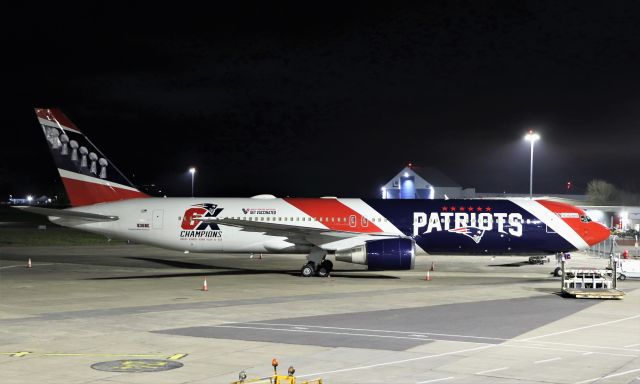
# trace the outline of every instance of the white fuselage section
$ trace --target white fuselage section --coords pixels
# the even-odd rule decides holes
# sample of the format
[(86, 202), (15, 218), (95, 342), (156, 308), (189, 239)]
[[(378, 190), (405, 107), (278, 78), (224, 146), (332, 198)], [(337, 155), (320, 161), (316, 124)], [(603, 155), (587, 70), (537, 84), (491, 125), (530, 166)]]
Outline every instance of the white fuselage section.
[[(233, 218), (241, 220), (276, 223), (308, 228), (350, 230), (348, 218), (331, 216), (313, 217), (279, 198), (141, 198), (72, 208), (70, 209), (103, 215), (119, 216), (117, 221), (88, 223), (66, 218), (50, 217), (51, 221), (64, 226), (71, 227), (117, 239), (122, 239), (169, 249), (192, 252), (282, 253), (308, 253), (315, 244), (301, 242), (298, 236), (296, 243), (290, 242), (287, 236), (276, 236), (254, 231), (245, 231), (238, 227), (204, 223), (197, 220), (207, 210), (218, 218)], [(347, 205), (357, 211), (385, 232), (401, 234), (399, 230), (378, 213), (359, 199), (340, 199), (340, 203)], [(329, 250), (336, 250), (350, 245), (344, 241), (337, 246), (331, 243), (321, 247)], [(366, 238), (368, 234), (364, 233), (359, 237), (358, 242)]]

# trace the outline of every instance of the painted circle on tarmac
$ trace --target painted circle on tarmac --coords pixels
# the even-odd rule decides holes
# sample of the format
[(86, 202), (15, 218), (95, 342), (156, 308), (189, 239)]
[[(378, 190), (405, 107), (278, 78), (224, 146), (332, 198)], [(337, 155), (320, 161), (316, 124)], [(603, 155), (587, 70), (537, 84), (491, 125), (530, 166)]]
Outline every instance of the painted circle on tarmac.
[(90, 366), (92, 369), (111, 372), (128, 372), (132, 373), (165, 371), (182, 367), (184, 365), (180, 362), (169, 360), (145, 359), (136, 359), (132, 360), (119, 360), (96, 363)]

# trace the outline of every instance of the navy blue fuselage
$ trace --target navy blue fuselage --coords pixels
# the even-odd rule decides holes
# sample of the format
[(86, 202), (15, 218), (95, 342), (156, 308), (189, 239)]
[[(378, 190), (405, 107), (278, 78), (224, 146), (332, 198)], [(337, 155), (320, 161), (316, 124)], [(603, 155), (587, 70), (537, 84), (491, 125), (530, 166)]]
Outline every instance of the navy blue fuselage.
[(407, 236), (411, 236), (419, 247), (429, 254), (550, 254), (572, 251), (576, 249), (570, 242), (554, 231), (538, 218), (510, 200), (384, 200), (364, 199), (366, 203), (380, 213)]

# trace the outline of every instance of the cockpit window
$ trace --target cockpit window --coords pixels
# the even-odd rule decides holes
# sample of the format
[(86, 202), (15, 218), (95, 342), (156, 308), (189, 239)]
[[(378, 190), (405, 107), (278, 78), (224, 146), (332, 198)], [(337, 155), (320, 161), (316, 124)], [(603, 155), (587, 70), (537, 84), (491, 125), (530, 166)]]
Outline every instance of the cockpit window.
[(592, 221), (592, 219), (587, 215), (581, 215), (580, 218), (581, 222), (587, 223)]

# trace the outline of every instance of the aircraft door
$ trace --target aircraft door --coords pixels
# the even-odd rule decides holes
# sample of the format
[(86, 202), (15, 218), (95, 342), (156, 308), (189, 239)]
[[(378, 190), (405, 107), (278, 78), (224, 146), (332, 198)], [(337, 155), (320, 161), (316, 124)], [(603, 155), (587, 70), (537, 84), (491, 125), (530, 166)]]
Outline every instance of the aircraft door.
[(163, 227), (163, 210), (153, 210), (152, 224), (152, 228), (155, 229), (162, 229)]

